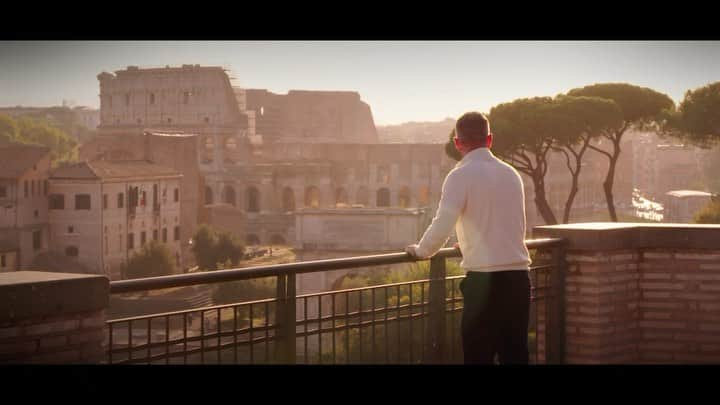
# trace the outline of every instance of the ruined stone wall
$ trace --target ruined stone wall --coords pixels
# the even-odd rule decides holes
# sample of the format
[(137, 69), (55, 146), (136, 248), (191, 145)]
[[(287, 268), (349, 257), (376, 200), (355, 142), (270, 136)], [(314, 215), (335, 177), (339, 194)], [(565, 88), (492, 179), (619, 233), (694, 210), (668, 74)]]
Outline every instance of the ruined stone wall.
[(325, 91), (302, 91), (292, 90), (286, 95), (279, 95), (260, 89), (249, 89), (247, 93), (247, 109), (255, 111), (257, 122), (257, 133), (269, 142), (280, 140), (297, 142), (301, 141), (377, 143), (379, 140), (370, 107), (360, 99), (360, 95), (356, 92), (342, 91), (333, 92)]

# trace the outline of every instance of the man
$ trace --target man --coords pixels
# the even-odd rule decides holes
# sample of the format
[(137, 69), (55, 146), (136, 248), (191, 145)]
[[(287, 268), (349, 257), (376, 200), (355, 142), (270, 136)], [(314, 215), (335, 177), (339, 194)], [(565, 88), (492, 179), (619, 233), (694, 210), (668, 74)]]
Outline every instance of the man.
[(407, 246), (406, 253), (419, 258), (430, 257), (446, 244), (454, 226), (463, 256), (461, 264), (467, 276), (460, 282), (460, 289), (463, 295), (462, 336), (465, 364), (492, 364), (496, 354), (501, 364), (528, 364), (527, 329), (528, 325), (530, 292), (529, 270), (530, 258), (524, 241), (526, 228), (523, 183), (516, 170), (491, 154), (492, 136), (487, 118), (482, 113), (472, 112), (463, 115), (456, 123), (454, 143), (462, 158), (445, 179), (436, 215), (418, 244)]

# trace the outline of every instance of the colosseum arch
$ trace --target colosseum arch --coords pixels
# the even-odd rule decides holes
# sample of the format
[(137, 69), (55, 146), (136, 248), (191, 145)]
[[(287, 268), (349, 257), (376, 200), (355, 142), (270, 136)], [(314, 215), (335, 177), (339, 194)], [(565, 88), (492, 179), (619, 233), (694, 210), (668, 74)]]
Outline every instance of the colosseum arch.
[(260, 194), (257, 188), (253, 186), (249, 186), (246, 190), (246, 212), (260, 212)]
[(305, 207), (316, 208), (320, 208), (320, 194), (319, 189), (315, 186), (308, 186), (305, 191)]
[(365, 206), (369, 206), (369, 195), (367, 187), (363, 186), (360, 186), (357, 191), (356, 194), (356, 201), (355, 199), (356, 204), (361, 204)]
[(424, 185), (419, 187), (418, 192), (418, 204), (421, 206), (427, 206), (430, 202), (430, 189), (428, 186)]
[(347, 205), (349, 204), (348, 195), (347, 191), (343, 188), (341, 187), (336, 190), (335, 197), (335, 203), (336, 207), (339, 205)]
[(295, 211), (295, 197), (294, 190), (289, 187), (284, 187), (282, 195), (282, 207), (284, 212), (290, 212)]
[(260, 244), (260, 240), (258, 236), (255, 234), (248, 234), (246, 237), (246, 245), (251, 246)]
[(411, 195), (410, 190), (407, 186), (403, 186), (400, 190), (398, 194), (398, 203), (397, 205), (402, 208), (406, 208), (410, 207), (411, 203)]
[(223, 202), (231, 205), (236, 206), (237, 202), (235, 189), (231, 186), (230, 185), (226, 185), (223, 189), (222, 194)]
[(212, 188), (208, 186), (205, 186), (205, 204), (213, 204), (214, 199), (213, 192)]
[(389, 207), (390, 205), (390, 190), (387, 188), (381, 188), (377, 190), (376, 199), (376, 207)]

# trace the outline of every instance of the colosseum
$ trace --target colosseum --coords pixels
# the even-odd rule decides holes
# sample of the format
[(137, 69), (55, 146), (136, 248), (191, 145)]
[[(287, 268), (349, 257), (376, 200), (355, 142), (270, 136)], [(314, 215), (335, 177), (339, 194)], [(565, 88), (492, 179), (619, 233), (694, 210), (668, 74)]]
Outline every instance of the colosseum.
[(296, 213), (302, 209), (389, 209), (432, 208), (437, 204), (443, 179), (455, 162), (447, 158), (441, 144), (384, 144), (379, 142), (371, 110), (356, 91), (290, 91), (286, 94), (275, 94), (266, 90), (234, 87), (226, 70), (221, 67), (184, 65), (180, 67), (142, 68), (131, 66), (113, 73), (98, 74), (101, 101), (99, 135), (80, 149), (82, 159), (150, 159), (174, 168), (183, 173), (182, 241), (189, 240), (198, 223), (206, 222), (234, 233), (248, 244), (296, 244)]

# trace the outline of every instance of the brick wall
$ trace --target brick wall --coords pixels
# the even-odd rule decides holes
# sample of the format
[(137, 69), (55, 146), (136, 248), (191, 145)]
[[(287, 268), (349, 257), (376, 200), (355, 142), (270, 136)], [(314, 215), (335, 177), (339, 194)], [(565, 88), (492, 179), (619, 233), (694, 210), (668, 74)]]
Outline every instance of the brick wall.
[(96, 363), (104, 359), (104, 343), (106, 331), (104, 310), (67, 315), (29, 318), (12, 324), (7, 323), (0, 326), (0, 362), (21, 363)]
[(55, 364), (64, 363), (77, 364), (100, 363), (105, 359), (105, 351), (104, 342), (106, 333), (105, 316), (108, 300), (108, 278), (101, 276), (20, 271), (0, 274), (0, 294), (3, 298), (0, 302), (0, 363), (7, 364), (29, 363), (40, 364)]
[(562, 237), (568, 239), (566, 260), (568, 264), (565, 280), (565, 329), (566, 333), (565, 362), (580, 364), (659, 363), (715, 363), (720, 361), (720, 226), (677, 224), (650, 225), (642, 224), (610, 224), (596, 223), (537, 227), (534, 231), (535, 236)]

